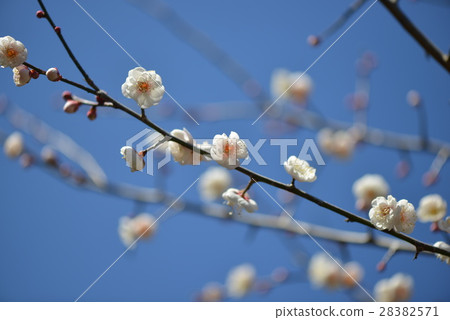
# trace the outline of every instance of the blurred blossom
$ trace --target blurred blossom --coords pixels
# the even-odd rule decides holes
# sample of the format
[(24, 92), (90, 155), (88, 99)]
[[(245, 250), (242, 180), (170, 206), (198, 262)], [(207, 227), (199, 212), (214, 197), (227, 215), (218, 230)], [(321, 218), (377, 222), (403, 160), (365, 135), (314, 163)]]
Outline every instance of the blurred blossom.
[(341, 270), (338, 264), (330, 258), (327, 254), (321, 252), (314, 255), (311, 259), (309, 263), (308, 271), (308, 275), (311, 282), (314, 286), (320, 288), (325, 287), (329, 289), (334, 289), (338, 288), (341, 283)]
[(120, 218), (119, 223), (118, 231), (120, 238), (123, 243), (127, 247), (131, 245), (138, 239), (147, 239), (154, 235), (157, 228), (157, 224), (155, 218), (151, 215), (147, 213), (142, 213), (131, 218), (127, 216)]
[(271, 84), (271, 88), (272, 96), (276, 99), (281, 98), (285, 98), (290, 99), (295, 102), (300, 104), (304, 104), (310, 95), (313, 88), (313, 82), (311, 78), (308, 74), (300, 72), (290, 72), (284, 69), (276, 69), (272, 74)]
[(229, 296), (235, 298), (241, 298), (245, 295), (251, 290), (256, 278), (256, 271), (254, 267), (250, 264), (242, 264), (232, 269), (229, 273), (226, 281), (226, 285), (227, 291)]
[(3, 150), (4, 148), (4, 152), (8, 157), (12, 158), (15, 158), (21, 155), (24, 149), (24, 140), (22, 134), (18, 132), (13, 132), (12, 134), (8, 136), (4, 143)]
[(140, 66), (129, 71), (126, 81), (122, 86), (122, 92), (125, 97), (135, 100), (141, 108), (148, 108), (158, 104), (164, 95), (165, 89), (162, 83), (161, 77), (153, 70), (147, 71)]
[(231, 175), (227, 169), (220, 167), (211, 167), (204, 172), (200, 177), (199, 184), (200, 194), (203, 199), (207, 201), (211, 201), (216, 199), (220, 197), (225, 190), (230, 187), (231, 181)]
[(361, 281), (364, 275), (364, 270), (361, 265), (357, 262), (356, 261), (352, 261), (347, 263), (342, 267), (346, 270), (341, 272), (341, 284), (345, 287), (349, 288), (354, 287)]
[(2, 68), (9, 67), (13, 68), (17, 67), (25, 62), (27, 58), (27, 50), (21, 42), (16, 40), (10, 36), (0, 37), (0, 65)]
[(414, 90), (409, 90), (406, 96), (407, 103), (411, 106), (413, 107), (417, 107), (420, 106), (421, 102), (421, 98), (419, 93), (418, 92)]
[(410, 276), (402, 273), (398, 273), (388, 279), (383, 279), (377, 282), (374, 289), (374, 293), (376, 301), (381, 302), (397, 302), (408, 301), (412, 294), (414, 283), (413, 278)]
[(442, 219), (446, 215), (447, 209), (447, 204), (445, 200), (441, 196), (437, 194), (431, 194), (423, 197), (420, 201), (419, 206), (417, 212), (420, 222), (436, 222)]
[(210, 282), (205, 285), (202, 290), (200, 294), (200, 301), (207, 302), (217, 302), (222, 300), (224, 295), (223, 288), (221, 284), (213, 282)]
[(352, 188), (353, 193), (356, 198), (356, 205), (357, 209), (362, 210), (366, 210), (370, 208), (372, 200), (379, 196), (386, 197), (389, 192), (389, 185), (381, 175), (377, 174), (366, 174), (354, 182)]
[(287, 161), (284, 162), (284, 167), (287, 173), (291, 175), (294, 179), (300, 182), (312, 182), (316, 180), (316, 169), (310, 166), (307, 161), (299, 159), (295, 156), (290, 156)]
[(446, 217), (446, 218), (439, 221), (438, 223), (439, 229), (445, 232), (450, 233), (450, 217)]
[(353, 131), (347, 130), (342, 130), (334, 131), (328, 128), (323, 128), (318, 133), (318, 141), (319, 145), (324, 152), (330, 155), (336, 156), (338, 158), (342, 159), (346, 159), (350, 157), (353, 153), (355, 148), (358, 141), (358, 137), (354, 133)]

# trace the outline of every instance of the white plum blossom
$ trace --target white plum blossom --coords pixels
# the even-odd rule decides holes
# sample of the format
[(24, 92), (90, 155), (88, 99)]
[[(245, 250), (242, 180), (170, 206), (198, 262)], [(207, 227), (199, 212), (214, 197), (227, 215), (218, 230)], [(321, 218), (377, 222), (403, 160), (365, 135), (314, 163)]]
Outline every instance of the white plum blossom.
[(24, 149), (24, 140), (22, 134), (18, 132), (14, 132), (6, 138), (3, 148), (6, 155), (11, 158), (15, 158), (21, 155)]
[(321, 252), (314, 255), (310, 260), (308, 268), (308, 275), (311, 282), (316, 288), (321, 288), (325, 287), (329, 289), (335, 289), (339, 287), (341, 283), (341, 270), (338, 264), (331, 259), (327, 254)]
[(248, 197), (246, 193), (243, 197), (242, 191), (234, 188), (230, 188), (222, 194), (222, 198), (224, 199), (226, 204), (232, 207), (235, 213), (240, 214), (244, 208), (249, 213), (256, 211), (259, 208), (256, 202)]
[(230, 271), (227, 278), (226, 283), (227, 292), (230, 297), (236, 298), (240, 298), (247, 294), (251, 289), (254, 283), (256, 276), (256, 271), (254, 267), (250, 264), (246, 263), (235, 267)]
[(20, 87), (30, 82), (31, 77), (30, 75), (30, 71), (27, 66), (23, 65), (19, 65), (19, 66), (13, 68), (13, 80), (16, 86)]
[(162, 83), (161, 77), (153, 70), (147, 71), (140, 66), (129, 71), (126, 81), (122, 86), (122, 92), (125, 97), (135, 100), (141, 108), (148, 108), (158, 104), (164, 95), (165, 89)]
[[(192, 165), (194, 161), (193, 150), (185, 147), (174, 141), (168, 141), (168, 147), (174, 160), (179, 163), (183, 165), (187, 164)], [(176, 129), (171, 131), (171, 135), (185, 142), (190, 144), (194, 144), (194, 140), (192, 136), (188, 130), (184, 128), (183, 130)]]
[(377, 229), (382, 230), (391, 230), (394, 226), (396, 222), (400, 208), (397, 206), (397, 202), (395, 198), (390, 195), (386, 198), (380, 197), (375, 198), (372, 202), (372, 207), (369, 212), (369, 216), (372, 223)]
[(126, 217), (121, 217), (119, 221), (118, 232), (121, 240), (126, 247), (130, 246), (138, 239), (147, 239), (151, 237), (156, 231), (157, 225), (155, 218), (151, 215), (147, 213), (142, 213), (133, 217), (124, 216)]
[(362, 279), (364, 275), (364, 270), (361, 265), (357, 262), (356, 261), (352, 261), (347, 263), (342, 267), (346, 270), (341, 272), (341, 285), (348, 288), (355, 287)]
[(402, 273), (398, 273), (388, 279), (383, 279), (377, 282), (374, 289), (374, 293), (376, 301), (381, 302), (402, 302), (407, 301), (411, 297), (414, 284), (413, 278), (410, 276)]
[(425, 196), (420, 200), (419, 205), (417, 212), (419, 220), (422, 222), (436, 222), (440, 220), (445, 217), (447, 209), (447, 204), (445, 200), (441, 196), (437, 194), (431, 194), (426, 196)]
[(446, 218), (439, 221), (438, 224), (439, 229), (445, 232), (450, 233), (450, 217), (446, 217)]
[(324, 128), (319, 131), (317, 136), (319, 145), (324, 152), (330, 155), (336, 156), (338, 158), (342, 159), (346, 159), (350, 157), (353, 153), (357, 143), (358, 139), (353, 131), (349, 130), (342, 130), (334, 131), (328, 128)]
[(2, 68), (9, 67), (13, 68), (17, 67), (25, 62), (27, 58), (27, 50), (21, 42), (16, 40), (10, 36), (0, 37), (0, 65)]
[(127, 164), (127, 166), (129, 166), (131, 170), (131, 172), (140, 171), (145, 167), (145, 162), (142, 156), (131, 147), (129, 146), (125, 146), (121, 148), (120, 152), (125, 160)]
[[(450, 252), (450, 245), (442, 241), (439, 241), (434, 244), (434, 247), (436, 247), (447, 251)], [(450, 257), (440, 254), (435, 254), (438, 259), (450, 265)]]
[(212, 159), (221, 165), (228, 169), (234, 169), (240, 165), (240, 159), (245, 159), (248, 155), (247, 148), (244, 141), (240, 139), (238, 134), (232, 130), (229, 136), (229, 138), (225, 133), (221, 135), (215, 135), (210, 151)]
[(299, 159), (295, 156), (290, 156), (287, 161), (284, 162), (284, 167), (288, 174), (289, 174), (296, 180), (300, 182), (312, 182), (316, 180), (316, 169), (310, 166), (307, 161)]
[(394, 227), (397, 232), (401, 232), (409, 234), (414, 230), (415, 224), (417, 220), (417, 216), (413, 205), (406, 200), (404, 199), (397, 202), (398, 209), (399, 207), (397, 220)]
[(284, 69), (276, 69), (272, 74), (271, 85), (271, 89), (272, 95), (276, 98), (287, 98), (292, 100), (295, 102), (302, 104), (307, 100), (313, 88), (313, 82), (310, 76), (306, 73), (302, 75), (303, 72), (290, 72)]
[(231, 181), (231, 175), (227, 169), (220, 167), (212, 167), (207, 170), (200, 176), (199, 185), (200, 194), (203, 199), (207, 201), (211, 201), (216, 199), (220, 197), (225, 190), (230, 187)]
[(354, 182), (352, 188), (353, 193), (356, 198), (356, 207), (361, 210), (365, 210), (369, 209), (371, 204), (372, 200), (379, 196), (386, 197), (389, 192), (389, 186), (385, 180), (381, 175), (377, 174), (366, 174)]

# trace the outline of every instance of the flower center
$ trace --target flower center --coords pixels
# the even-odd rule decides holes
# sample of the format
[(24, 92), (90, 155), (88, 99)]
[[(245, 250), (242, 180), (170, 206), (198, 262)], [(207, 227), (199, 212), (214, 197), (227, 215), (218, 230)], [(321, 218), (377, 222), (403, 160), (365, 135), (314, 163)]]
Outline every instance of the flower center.
[(144, 93), (150, 90), (151, 88), (150, 84), (147, 82), (138, 82), (138, 90), (143, 93)]
[(391, 208), (388, 206), (384, 206), (386, 207), (381, 208), (381, 213), (384, 215), (388, 215), (390, 212)]
[(224, 153), (227, 154), (233, 153), (235, 149), (235, 146), (232, 144), (231, 144), (227, 141), (224, 146), (223, 149)]
[(6, 53), (8, 54), (6, 55), (10, 58), (12, 58), (16, 56), (17, 54), (17, 52), (13, 49), (9, 48)]

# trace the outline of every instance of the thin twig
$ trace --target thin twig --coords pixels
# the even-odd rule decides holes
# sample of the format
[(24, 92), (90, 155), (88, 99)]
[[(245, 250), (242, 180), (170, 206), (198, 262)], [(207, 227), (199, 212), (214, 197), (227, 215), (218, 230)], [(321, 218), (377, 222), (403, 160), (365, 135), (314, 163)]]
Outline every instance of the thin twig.
[(450, 61), (449, 56), (441, 52), (439, 48), (433, 43), (416, 27), (402, 11), (399, 7), (397, 0), (379, 0), (388, 10), (403, 27), (423, 48), (426, 52), (432, 56), (445, 70), (450, 73)]

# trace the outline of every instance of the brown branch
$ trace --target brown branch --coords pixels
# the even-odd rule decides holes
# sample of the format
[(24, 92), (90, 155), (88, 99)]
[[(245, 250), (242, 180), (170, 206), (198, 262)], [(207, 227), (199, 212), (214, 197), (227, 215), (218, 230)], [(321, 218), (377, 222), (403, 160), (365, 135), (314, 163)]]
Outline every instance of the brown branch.
[(433, 43), (416, 27), (402, 11), (398, 6), (398, 0), (379, 0), (388, 10), (403, 27), (423, 48), (426, 52), (430, 55), (446, 70), (450, 73), (450, 61), (449, 56), (441, 52), (439, 48)]

